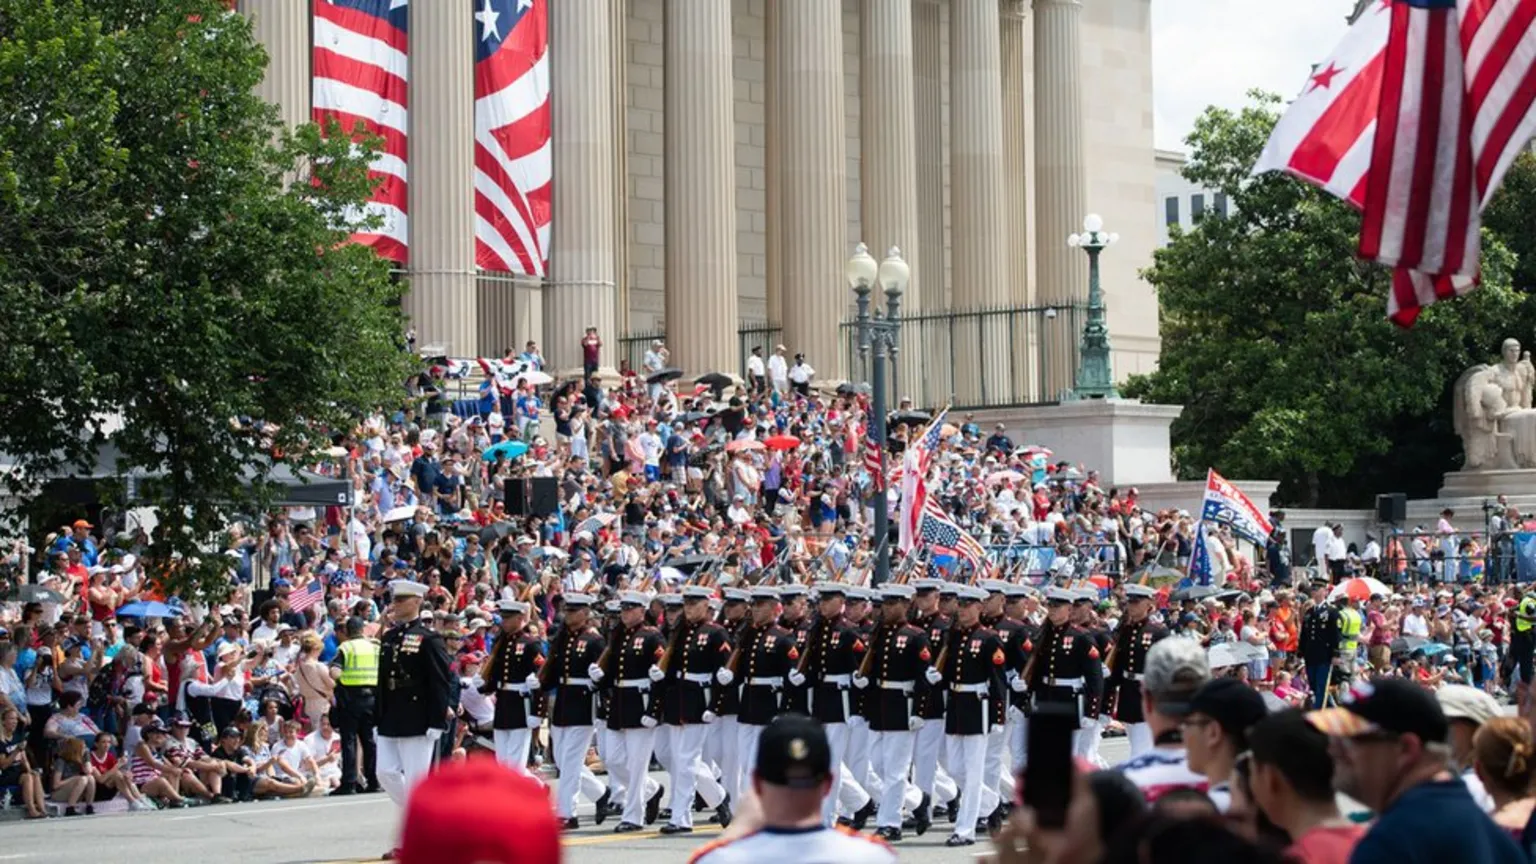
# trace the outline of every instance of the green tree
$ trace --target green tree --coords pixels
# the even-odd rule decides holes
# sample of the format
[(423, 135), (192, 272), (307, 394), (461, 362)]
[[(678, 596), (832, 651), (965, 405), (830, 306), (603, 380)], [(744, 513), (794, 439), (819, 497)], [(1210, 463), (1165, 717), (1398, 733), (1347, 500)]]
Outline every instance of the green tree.
[[(351, 217), (373, 188), (366, 169), (373, 143), (323, 138), (313, 125), (285, 131), (274, 110), (253, 93), (267, 62), (246, 20), (214, 0), (0, 0), (0, 216), (0, 448), (18, 468), (4, 480), (12, 496), (35, 497), (41, 479), (88, 467), (103, 439), (103, 418), (120, 418), (123, 427), (110, 438), (121, 454), (118, 471), (144, 475), (139, 496), (160, 515), (151, 561), (192, 560), (236, 513), (252, 513), (271, 498), (268, 482), (247, 483), (251, 472), (279, 462), (301, 465), (362, 413), (397, 399), (407, 360), (400, 346), (399, 287), (370, 250), (346, 243)], [(218, 591), (223, 573), (211, 564), (178, 567), (177, 587), (184, 592)]]
[[(1486, 362), (1527, 301), (1509, 286), (1513, 258), (1496, 236), (1484, 231), (1484, 284), (1466, 297), (1427, 308), (1411, 330), (1399, 329), (1384, 318), (1389, 272), (1355, 257), (1360, 220), (1356, 211), (1313, 187), (1279, 174), (1249, 175), (1280, 113), (1280, 98), (1255, 91), (1251, 104), (1240, 112), (1211, 108), (1199, 119), (1188, 141), (1193, 151), (1183, 174), (1198, 185), (1226, 194), (1233, 208), (1227, 218), (1206, 218), (1193, 230), (1175, 235), (1144, 274), (1159, 295), (1163, 347), (1158, 370), (1129, 380), (1124, 392), (1151, 401), (1186, 406), (1172, 430), (1180, 476), (1196, 479), (1211, 465), (1229, 476), (1280, 479), (1279, 500), (1306, 505), (1360, 505), (1381, 490), (1430, 494), (1459, 457), (1444, 404), (1449, 385), (1469, 362)], [(1403, 438), (1411, 439), (1411, 466), (1394, 457)]]

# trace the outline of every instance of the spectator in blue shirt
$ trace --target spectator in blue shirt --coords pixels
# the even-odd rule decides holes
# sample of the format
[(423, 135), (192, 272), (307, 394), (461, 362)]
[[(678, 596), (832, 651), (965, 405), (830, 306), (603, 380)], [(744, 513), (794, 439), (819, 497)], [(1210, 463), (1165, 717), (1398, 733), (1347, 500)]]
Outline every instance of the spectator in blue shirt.
[(82, 565), (89, 568), (98, 565), (99, 559), (98, 550), (89, 533), (94, 526), (84, 519), (79, 519), (72, 524), (70, 533), (60, 536), (53, 545), (51, 552), (66, 552), (73, 546), (77, 546), (82, 549)]
[(1472, 798), (1465, 783), (1450, 768), (1449, 723), (1433, 694), (1413, 681), (1380, 677), (1355, 684), (1342, 699), (1343, 706), (1309, 712), (1308, 721), (1330, 738), (1329, 750), (1335, 761), (1334, 787), (1376, 812), (1378, 819), (1354, 849), (1350, 864), (1526, 864), (1527, 860), (1509, 833), (1499, 828)]

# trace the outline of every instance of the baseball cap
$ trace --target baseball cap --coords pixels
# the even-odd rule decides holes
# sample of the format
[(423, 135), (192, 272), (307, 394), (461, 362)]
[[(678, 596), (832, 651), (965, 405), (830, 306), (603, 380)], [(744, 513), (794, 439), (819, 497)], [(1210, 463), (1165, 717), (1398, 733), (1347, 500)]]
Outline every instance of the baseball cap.
[(521, 775), (489, 758), (476, 758), (449, 764), (427, 776), (411, 795), (401, 831), (399, 864), (470, 864), (493, 861), (526, 864), (558, 864), (561, 860), (560, 829), (544, 788), (537, 780)]
[(1367, 681), (1358, 682), (1342, 695), (1340, 707), (1327, 708), (1308, 712), (1307, 719), (1313, 726), (1331, 737), (1350, 738), (1378, 731), (1400, 734), (1413, 734), (1426, 743), (1446, 743), (1450, 725), (1436, 697), (1416, 683), (1406, 680), (1377, 677)]
[(1445, 685), (1435, 692), (1436, 699), (1447, 720), (1467, 720), (1479, 727), (1500, 714), (1500, 707), (1491, 695), (1474, 687), (1466, 685)]
[(1235, 742), (1238, 752), (1247, 749), (1246, 731), (1267, 715), (1268, 711), (1262, 696), (1255, 690), (1237, 679), (1224, 677), (1210, 680), (1197, 691), (1188, 703), (1189, 714), (1198, 713), (1209, 717), (1217, 723), (1229, 739)]
[(802, 789), (814, 789), (831, 776), (831, 756), (829, 743), (822, 725), (813, 719), (797, 714), (779, 716), (762, 731), (759, 742), (755, 771), (765, 784)]
[(139, 703), (134, 705), (131, 711), (131, 716), (145, 716), (155, 714), (155, 709), (146, 703)]
[(1196, 641), (1183, 637), (1172, 637), (1157, 641), (1147, 653), (1144, 666), (1143, 690), (1152, 698), (1158, 712), (1170, 716), (1182, 716), (1190, 711), (1189, 702), (1196, 692), (1212, 678), (1205, 649)]

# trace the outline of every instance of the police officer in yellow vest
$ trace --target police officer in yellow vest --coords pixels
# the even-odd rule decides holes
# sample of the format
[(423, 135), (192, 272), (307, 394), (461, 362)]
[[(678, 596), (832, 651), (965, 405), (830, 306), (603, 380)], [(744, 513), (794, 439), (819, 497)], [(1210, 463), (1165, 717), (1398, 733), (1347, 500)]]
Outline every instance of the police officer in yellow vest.
[(1509, 648), (1509, 663), (1517, 673), (1516, 704), (1524, 707), (1526, 693), (1532, 681), (1533, 669), (1533, 654), (1536, 650), (1536, 587), (1527, 590), (1512, 614), (1513, 624)]
[[(375, 716), (380, 650), (377, 640), (364, 637), (365, 623), (360, 617), (351, 617), (346, 623), (347, 640), (340, 645), (331, 667), (332, 678), (337, 682), (332, 720), (341, 738), (341, 785), (331, 794), (340, 795), (381, 791), (376, 774)], [(357, 747), (360, 740), (362, 745), (364, 786), (357, 781)]]
[(1348, 680), (1353, 673), (1358, 655), (1359, 638), (1365, 618), (1358, 608), (1359, 602), (1355, 598), (1345, 595), (1342, 599), (1343, 606), (1340, 610), (1338, 619), (1339, 633), (1338, 651), (1339, 655), (1339, 666), (1344, 680)]

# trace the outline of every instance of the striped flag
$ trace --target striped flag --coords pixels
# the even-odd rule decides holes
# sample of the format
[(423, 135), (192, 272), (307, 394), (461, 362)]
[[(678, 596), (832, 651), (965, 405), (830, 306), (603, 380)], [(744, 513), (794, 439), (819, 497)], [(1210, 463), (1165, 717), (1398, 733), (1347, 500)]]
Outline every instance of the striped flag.
[(1472, 290), (1478, 279), (1480, 216), (1513, 160), (1536, 131), (1536, 117), (1530, 110), (1536, 91), (1536, 0), (1378, 0), (1375, 6), (1363, 12), (1330, 58), (1314, 70), (1302, 92), (1280, 120), (1254, 171), (1283, 170), (1317, 185), (1363, 210), (1360, 256), (1394, 268), (1387, 315), (1400, 326), (1411, 326), (1424, 306)]
[(874, 424), (866, 421), (864, 425), (864, 468), (871, 478), (872, 482), (872, 487), (875, 492), (883, 492), (886, 488), (886, 481), (883, 449), (875, 438)]
[(986, 557), (986, 550), (971, 534), (957, 524), (932, 497), (926, 497), (921, 517), (920, 534), (922, 541), (938, 551), (957, 555), (970, 563), (975, 572), (982, 572)]
[(355, 233), (352, 240), (373, 247), (381, 257), (404, 265), (408, 259), (408, 77), (409, 57), (407, 0), (328, 0), (313, 3), (313, 50), (312, 119), (323, 128), (334, 120), (349, 132), (361, 125), (368, 135), (382, 139), (382, 149), (370, 166), (370, 176), (380, 182), (361, 215), (377, 215), (382, 222), (368, 233)]
[(302, 587), (296, 588), (289, 596), (291, 611), (302, 612), (324, 600), (325, 589), (321, 579), (315, 577)]
[(547, 275), (550, 233), (552, 167), (550, 77), (548, 49), (547, 0), (475, 0), (475, 169), (476, 263), (481, 269), (535, 276)]

